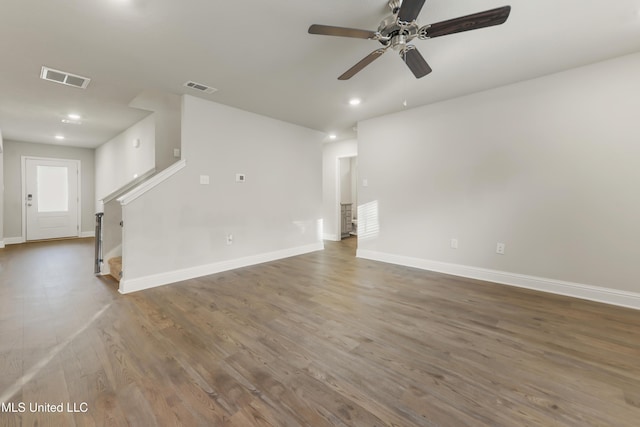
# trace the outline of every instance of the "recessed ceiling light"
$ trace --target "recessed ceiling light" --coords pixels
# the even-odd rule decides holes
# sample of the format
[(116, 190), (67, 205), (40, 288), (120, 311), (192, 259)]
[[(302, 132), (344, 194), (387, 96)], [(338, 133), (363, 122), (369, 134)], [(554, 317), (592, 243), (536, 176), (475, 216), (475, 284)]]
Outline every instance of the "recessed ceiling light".
[(67, 115), (68, 118), (74, 120), (80, 120), (81, 118), (81, 116), (79, 114), (71, 113)]
[(329, 138), (332, 140), (335, 140), (337, 137), (337, 135), (335, 134), (329, 134)]
[(353, 106), (356, 106), (360, 104), (361, 102), (361, 100), (357, 98), (353, 98), (349, 100), (349, 104)]
[(62, 135), (55, 135), (55, 139), (58, 140), (63, 140), (66, 138)]

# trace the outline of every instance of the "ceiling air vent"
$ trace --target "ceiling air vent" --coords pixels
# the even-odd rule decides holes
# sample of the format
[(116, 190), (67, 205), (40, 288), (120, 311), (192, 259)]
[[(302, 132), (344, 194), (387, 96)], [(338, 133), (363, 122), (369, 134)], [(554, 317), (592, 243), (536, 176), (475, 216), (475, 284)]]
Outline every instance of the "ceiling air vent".
[(41, 79), (79, 88), (84, 89), (87, 87), (90, 81), (90, 78), (84, 77), (66, 72), (58, 70), (53, 69), (43, 66), (41, 72)]
[(189, 81), (184, 84), (184, 86), (209, 94), (216, 92), (217, 90), (216, 88), (210, 87), (203, 84), (198, 83), (191, 81)]

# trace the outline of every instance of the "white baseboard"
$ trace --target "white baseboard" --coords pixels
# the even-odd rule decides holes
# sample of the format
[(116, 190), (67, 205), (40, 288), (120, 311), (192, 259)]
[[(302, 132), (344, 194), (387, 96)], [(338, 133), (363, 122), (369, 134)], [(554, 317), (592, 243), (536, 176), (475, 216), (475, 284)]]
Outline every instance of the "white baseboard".
[(4, 243), (5, 245), (20, 244), (25, 243), (25, 239), (22, 237), (8, 237), (4, 238)]
[[(5, 238), (4, 240), (4, 244), (6, 245), (21, 244), (26, 243), (26, 240), (22, 237), (12, 237), (10, 238)], [(81, 232), (79, 236), (77, 236), (81, 238), (94, 237), (95, 235), (95, 231), (84, 231), (86, 232)]]
[(300, 255), (321, 250), (325, 248), (321, 241), (310, 245), (292, 248), (225, 261), (157, 274), (131, 279), (126, 279), (126, 270), (124, 273), (124, 278), (120, 281), (119, 292), (125, 294), (194, 278), (222, 272), (281, 259)]
[(544, 278), (488, 269), (409, 257), (367, 250), (358, 249), (356, 257), (377, 261), (464, 277), (524, 288), (567, 296), (640, 310), (640, 293), (629, 292), (614, 289)]
[(0, 240), (0, 249), (6, 248), (5, 247), (5, 245), (4, 240)]
[(323, 240), (335, 241), (339, 241), (341, 240), (341, 236), (333, 234), (324, 233), (323, 236)]

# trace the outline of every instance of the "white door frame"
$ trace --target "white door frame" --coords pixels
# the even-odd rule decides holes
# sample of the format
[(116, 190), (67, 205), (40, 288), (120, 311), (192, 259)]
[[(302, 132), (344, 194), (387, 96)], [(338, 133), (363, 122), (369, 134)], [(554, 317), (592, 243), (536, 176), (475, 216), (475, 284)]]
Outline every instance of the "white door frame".
[[(341, 226), (342, 223), (341, 210), (341, 160), (348, 158), (357, 158), (358, 154), (354, 154), (338, 156), (335, 161), (336, 163), (335, 184), (336, 188), (336, 195), (334, 211), (335, 217), (335, 228), (334, 230), (337, 241), (343, 240), (341, 238), (342, 233)], [(358, 177), (356, 177), (356, 182), (358, 182)], [(357, 206), (354, 207), (357, 209)]]
[(78, 202), (77, 206), (78, 212), (78, 224), (77, 237), (80, 237), (82, 228), (81, 203), (82, 203), (81, 190), (81, 161), (76, 159), (53, 158), (33, 156), (21, 156), (21, 180), (22, 214), (22, 238), (21, 236), (22, 243), (26, 242), (26, 225), (27, 221), (26, 200), (26, 165), (27, 159), (31, 160), (52, 161), (64, 161), (76, 163), (78, 172), (77, 187), (77, 192)]

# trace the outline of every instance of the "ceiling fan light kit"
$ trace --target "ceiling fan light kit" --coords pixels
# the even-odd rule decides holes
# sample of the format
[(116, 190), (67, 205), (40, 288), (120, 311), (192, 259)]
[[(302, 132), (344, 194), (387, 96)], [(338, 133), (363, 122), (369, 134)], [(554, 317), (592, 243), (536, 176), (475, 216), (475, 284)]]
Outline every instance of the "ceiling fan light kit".
[(312, 34), (365, 39), (377, 41), (383, 45), (368, 55), (340, 76), (338, 80), (348, 80), (383, 54), (390, 48), (398, 52), (401, 57), (417, 79), (423, 77), (433, 71), (414, 45), (409, 43), (416, 38), (422, 40), (503, 24), (509, 16), (511, 7), (505, 6), (420, 27), (416, 21), (426, 0), (389, 0), (388, 4), (393, 14), (382, 20), (377, 31), (372, 31), (315, 24), (309, 27), (308, 32)]

